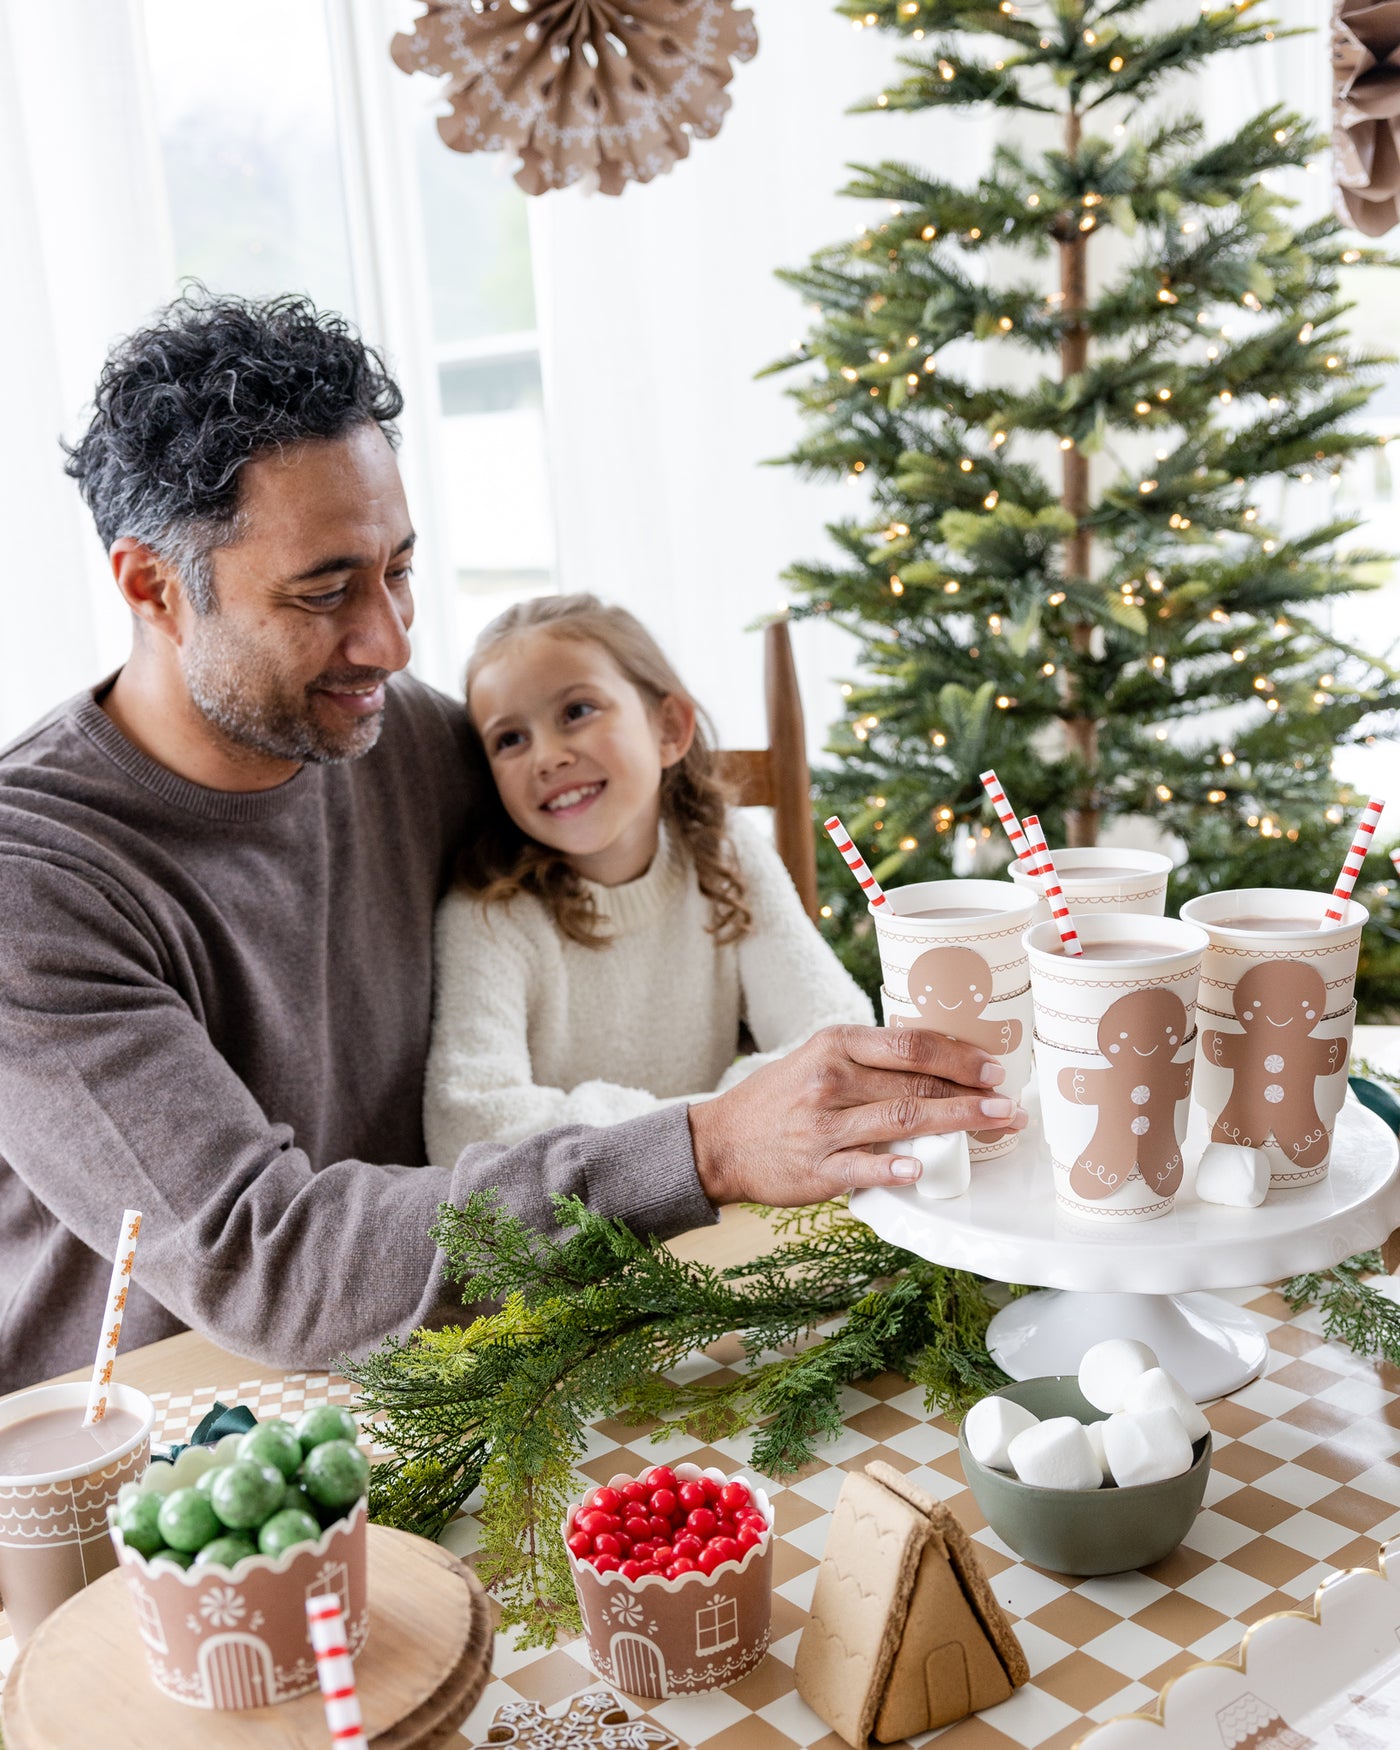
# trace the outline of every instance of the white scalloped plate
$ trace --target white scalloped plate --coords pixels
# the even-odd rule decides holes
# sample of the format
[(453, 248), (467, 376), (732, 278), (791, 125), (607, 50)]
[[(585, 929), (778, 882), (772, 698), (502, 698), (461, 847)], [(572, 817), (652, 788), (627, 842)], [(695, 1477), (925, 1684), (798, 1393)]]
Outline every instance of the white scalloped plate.
[(1317, 1590), (1310, 1608), (1269, 1616), (1248, 1628), (1237, 1650), (1227, 1658), (1194, 1665), (1167, 1682), (1151, 1710), (1111, 1720), (1080, 1737), (1073, 1750), (1391, 1750), (1400, 1743), (1400, 1537), (1379, 1547), (1378, 1570), (1352, 1569), (1329, 1576)]

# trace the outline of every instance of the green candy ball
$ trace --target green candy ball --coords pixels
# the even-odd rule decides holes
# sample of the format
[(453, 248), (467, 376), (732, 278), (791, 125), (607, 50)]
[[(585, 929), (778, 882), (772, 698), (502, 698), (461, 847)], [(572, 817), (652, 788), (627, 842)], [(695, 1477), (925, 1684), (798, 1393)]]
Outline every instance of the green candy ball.
[(195, 1555), (186, 1551), (181, 1551), (166, 1547), (161, 1549), (151, 1558), (152, 1562), (169, 1562), (183, 1569), (189, 1569), (196, 1559)]
[(300, 1441), (290, 1422), (278, 1419), (254, 1427), (244, 1434), (237, 1447), (237, 1457), (273, 1466), (287, 1481), (295, 1476), (303, 1457)]
[(316, 1506), (299, 1483), (289, 1482), (286, 1486), (279, 1511), (298, 1510), (315, 1516)]
[(281, 1556), (288, 1548), (298, 1544), (315, 1541), (322, 1532), (317, 1520), (310, 1514), (297, 1508), (280, 1510), (264, 1523), (258, 1534), (258, 1548), (263, 1555), (274, 1558)]
[(318, 1507), (344, 1512), (350, 1509), (366, 1490), (370, 1469), (369, 1461), (357, 1447), (348, 1441), (330, 1440), (315, 1446), (307, 1455), (302, 1467), (301, 1478), (305, 1490)]
[(166, 1496), (160, 1506), (156, 1522), (163, 1543), (174, 1550), (194, 1553), (219, 1536), (222, 1528), (209, 1497), (194, 1487), (183, 1487), (175, 1490)]
[(164, 1546), (165, 1542), (158, 1525), (159, 1512), (166, 1497), (152, 1492), (130, 1495), (118, 1508), (117, 1523), (126, 1545), (148, 1559)]
[(221, 1525), (232, 1531), (243, 1531), (255, 1529), (280, 1508), (287, 1483), (278, 1469), (252, 1460), (240, 1459), (219, 1470), (209, 1492), (208, 1500)]
[(219, 1473), (218, 1467), (205, 1470), (195, 1479), (194, 1488), (207, 1495), (212, 1486), (215, 1479)]
[(303, 1455), (308, 1454), (314, 1448), (329, 1441), (344, 1441), (353, 1445), (357, 1438), (357, 1426), (351, 1413), (341, 1406), (326, 1404), (307, 1410), (296, 1423), (295, 1429)]
[(230, 1534), (216, 1538), (204, 1546), (195, 1559), (195, 1564), (201, 1566), (212, 1565), (231, 1570), (240, 1560), (258, 1553), (255, 1545), (247, 1536)]

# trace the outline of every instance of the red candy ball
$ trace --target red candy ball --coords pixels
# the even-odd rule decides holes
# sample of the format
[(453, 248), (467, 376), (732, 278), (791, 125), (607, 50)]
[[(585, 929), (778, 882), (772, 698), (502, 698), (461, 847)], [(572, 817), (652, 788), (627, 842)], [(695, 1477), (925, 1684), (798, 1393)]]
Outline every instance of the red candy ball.
[(717, 1517), (710, 1508), (701, 1506), (693, 1509), (687, 1514), (686, 1524), (694, 1534), (704, 1540), (714, 1535), (717, 1527)]
[(567, 1539), (568, 1547), (577, 1558), (582, 1559), (586, 1557), (592, 1552), (593, 1546), (592, 1540), (587, 1533), (576, 1531)]
[(640, 1578), (646, 1573), (652, 1571), (649, 1564), (635, 1559), (623, 1561), (619, 1571), (624, 1578), (634, 1581)]
[(596, 1509), (586, 1511), (579, 1515), (576, 1524), (578, 1528), (595, 1537), (601, 1533), (615, 1533), (621, 1528), (617, 1516)]
[(593, 1548), (599, 1554), (617, 1557), (622, 1554), (622, 1540), (615, 1533), (603, 1532), (596, 1535), (593, 1539)]
[(686, 1531), (674, 1539), (673, 1546), (676, 1556), (687, 1558), (692, 1560), (698, 1556), (703, 1546), (700, 1538), (692, 1532)]
[(643, 1481), (632, 1481), (625, 1484), (621, 1491), (622, 1500), (635, 1506), (645, 1503), (650, 1495)]
[(725, 1485), (720, 1492), (720, 1503), (725, 1512), (735, 1515), (750, 1505), (752, 1498), (749, 1488), (744, 1483), (732, 1482)]
[(739, 1528), (735, 1541), (740, 1549), (744, 1551), (758, 1545), (762, 1540), (763, 1532), (750, 1523), (746, 1523)]
[(620, 1565), (616, 1557), (609, 1555), (596, 1555), (592, 1560), (592, 1564), (597, 1572), (601, 1574), (617, 1571)]
[(716, 1554), (720, 1562), (729, 1561), (737, 1561), (743, 1553), (737, 1541), (731, 1537), (717, 1536), (711, 1543), (709, 1547), (710, 1551)]
[(709, 1498), (700, 1480), (682, 1482), (677, 1492), (680, 1506), (688, 1513), (693, 1510), (707, 1506)]
[(651, 1514), (669, 1519), (677, 1512), (678, 1500), (676, 1492), (668, 1487), (661, 1487), (652, 1491), (649, 1498), (649, 1510)]
[(622, 1498), (618, 1490), (608, 1486), (599, 1486), (587, 1498), (586, 1507), (614, 1515), (618, 1511)]
[(658, 1466), (649, 1471), (642, 1480), (648, 1489), (652, 1491), (659, 1489), (675, 1490), (677, 1480), (674, 1472), (669, 1466)]
[(698, 1571), (698, 1564), (694, 1561), (684, 1557), (677, 1557), (666, 1570), (666, 1577), (672, 1579), (677, 1578), (686, 1573)]

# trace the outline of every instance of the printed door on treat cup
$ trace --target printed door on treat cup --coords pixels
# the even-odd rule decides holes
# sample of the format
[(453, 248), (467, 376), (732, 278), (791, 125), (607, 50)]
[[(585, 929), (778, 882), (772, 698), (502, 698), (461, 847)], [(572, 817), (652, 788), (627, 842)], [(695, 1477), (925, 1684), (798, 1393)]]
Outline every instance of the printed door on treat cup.
[(278, 1699), (275, 1677), (270, 1651), (264, 1641), (250, 1634), (231, 1633), (213, 1637), (199, 1649), (199, 1666), (209, 1704), (214, 1708), (235, 1709), (265, 1705)]
[(646, 1637), (621, 1631), (613, 1636), (610, 1651), (616, 1681), (623, 1690), (637, 1694), (666, 1696), (669, 1692), (664, 1662), (656, 1644)]

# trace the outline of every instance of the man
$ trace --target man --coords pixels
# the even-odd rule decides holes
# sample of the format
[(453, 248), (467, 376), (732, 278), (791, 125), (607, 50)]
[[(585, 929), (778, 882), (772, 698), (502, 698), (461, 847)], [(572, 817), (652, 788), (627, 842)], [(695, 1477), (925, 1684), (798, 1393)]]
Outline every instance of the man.
[(421, 1087), (430, 1027), (430, 924), (471, 816), (471, 749), (462, 710), (408, 677), (413, 531), (393, 454), (400, 392), (343, 321), (292, 297), (261, 303), (188, 296), (116, 349), (99, 380), (93, 421), (67, 464), (93, 513), (134, 626), (131, 657), (115, 678), (63, 705), (0, 756), (0, 1392), (84, 1362), (95, 1343), (119, 1212), (130, 1205), (145, 1216), (123, 1337), (132, 1346), (193, 1326), (242, 1354), (277, 1364), (319, 1365), (458, 1310), (428, 1233), (437, 1205), (489, 1185), (532, 1224), (550, 1225), (550, 1194), (565, 1191), (660, 1237), (715, 1220), (715, 1206), (744, 1198), (798, 1205), (854, 1186), (912, 1179), (918, 1164), (877, 1145), (886, 1137), (1024, 1121), (992, 1090), (1003, 1072), (984, 1053), (921, 1033), (836, 1029), (722, 1097), (604, 1129), (569, 1127), (514, 1145), (469, 1148), (450, 1171), (423, 1166)]

